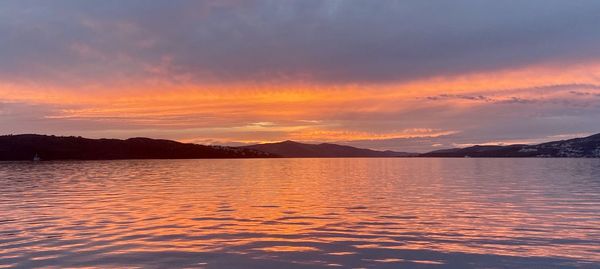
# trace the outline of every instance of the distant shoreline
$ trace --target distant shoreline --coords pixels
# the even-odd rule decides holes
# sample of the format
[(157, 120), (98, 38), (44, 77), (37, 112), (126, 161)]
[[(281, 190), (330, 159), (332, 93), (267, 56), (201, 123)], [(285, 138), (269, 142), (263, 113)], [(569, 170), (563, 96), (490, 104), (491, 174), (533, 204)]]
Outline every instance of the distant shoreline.
[(589, 137), (557, 141), (534, 145), (480, 146), (440, 150), (424, 153), (416, 153), (389, 151), (379, 151), (329, 143), (315, 144), (308, 144), (291, 141), (236, 147), (200, 145), (166, 140), (145, 138), (115, 139), (92, 139), (80, 137), (71, 137), (30, 134), (6, 135), (0, 136), (0, 161), (33, 161), (37, 158), (42, 161), (131, 160), (173, 160), (196, 159), (235, 159), (310, 158), (600, 158), (600, 133)]

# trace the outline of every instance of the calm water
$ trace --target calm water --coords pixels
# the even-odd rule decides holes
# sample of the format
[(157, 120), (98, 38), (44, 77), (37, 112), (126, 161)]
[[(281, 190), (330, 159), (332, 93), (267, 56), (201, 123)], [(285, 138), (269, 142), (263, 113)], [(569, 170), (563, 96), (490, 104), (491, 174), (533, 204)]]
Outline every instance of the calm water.
[(600, 268), (600, 160), (582, 159), (267, 159), (261, 160), (177, 160), (15, 163), (0, 163), (0, 268), (63, 267), (228, 268), (588, 268)]

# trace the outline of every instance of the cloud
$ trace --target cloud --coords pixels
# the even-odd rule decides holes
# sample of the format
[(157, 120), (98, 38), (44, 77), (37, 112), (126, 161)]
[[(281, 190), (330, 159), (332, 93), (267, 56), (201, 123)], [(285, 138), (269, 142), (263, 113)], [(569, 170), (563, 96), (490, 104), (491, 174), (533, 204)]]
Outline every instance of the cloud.
[(437, 101), (436, 100), (458, 99), (468, 100), (475, 101), (480, 101), (489, 102), (493, 100), (491, 98), (482, 95), (472, 96), (468, 95), (456, 94), (439, 94), (441, 95), (433, 96), (429, 96), (425, 99)]
[(578, 96), (591, 96), (600, 97), (600, 92), (592, 92), (576, 91), (570, 91), (571, 94)]
[(103, 1), (89, 2), (60, 0), (56, 1), (7, 0), (0, 3), (0, 34), (3, 38), (0, 53), (0, 77), (5, 80), (30, 80), (79, 85), (136, 80), (186, 81), (221, 83), (236, 81), (317, 81), (321, 83), (383, 83), (513, 68), (542, 63), (586, 62), (600, 57), (600, 35), (598, 31), (600, 3), (596, 1), (433, 1), (319, 1), (313, 0), (279, 1)]

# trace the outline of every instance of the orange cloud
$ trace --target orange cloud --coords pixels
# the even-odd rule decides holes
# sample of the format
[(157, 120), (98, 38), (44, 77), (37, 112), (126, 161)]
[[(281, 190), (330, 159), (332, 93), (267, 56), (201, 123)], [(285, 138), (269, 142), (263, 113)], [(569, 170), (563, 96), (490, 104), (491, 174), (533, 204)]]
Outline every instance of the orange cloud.
[[(466, 98), (447, 99), (442, 103), (428, 102), (427, 97), (442, 94), (485, 95), (500, 101), (510, 101), (516, 98), (567, 98), (571, 90), (549, 91), (535, 87), (566, 84), (600, 84), (600, 64), (592, 63), (565, 67), (554, 65), (534, 66), (516, 70), (507, 70), (460, 76), (434, 78), (403, 83), (332, 85), (306, 82), (285, 84), (259, 83), (209, 85), (184, 84), (150, 81), (132, 81), (109, 88), (93, 84), (85, 88), (61, 88), (32, 84), (0, 83), (0, 101), (53, 105), (58, 107), (43, 118), (50, 120), (86, 121), (110, 123), (119, 122), (142, 129), (171, 130), (186, 137), (200, 137), (231, 141), (267, 141), (289, 139), (312, 141), (378, 140), (419, 136), (434, 136), (451, 134), (460, 130), (461, 125), (447, 131), (431, 125), (415, 126), (411, 129), (403, 128), (399, 132), (358, 130), (347, 124), (353, 120), (378, 121), (377, 115), (389, 113), (410, 113), (425, 108), (439, 106), (462, 109), (487, 104)], [(579, 95), (570, 98), (588, 99), (594, 97)], [(341, 116), (352, 115), (350, 119), (339, 120)], [(274, 124), (252, 124), (258, 122), (270, 122)], [(418, 113), (415, 117), (429, 117)]]

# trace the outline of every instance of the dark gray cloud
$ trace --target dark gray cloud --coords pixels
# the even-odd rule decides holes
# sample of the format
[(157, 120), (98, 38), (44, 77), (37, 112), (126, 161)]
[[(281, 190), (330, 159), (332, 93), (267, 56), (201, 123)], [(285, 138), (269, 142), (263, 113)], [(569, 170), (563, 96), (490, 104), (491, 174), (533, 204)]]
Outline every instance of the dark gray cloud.
[(594, 60), (600, 57), (600, 2), (592, 0), (560, 1), (554, 0), (506, 1), (365, 1), (354, 0), (336, 1), (297, 0), (233, 1), (131, 0), (77, 1), (7, 0), (0, 3), (0, 78), (4, 80), (24, 80), (63, 83), (102, 83), (108, 80), (154, 77), (176, 81), (183, 79), (202, 81), (307, 80), (332, 83), (379, 82), (399, 81), (433, 76), (459, 74), (477, 71), (502, 69), (547, 62), (574, 62)]
[[(524, 88), (506, 89), (502, 90), (496, 89), (481, 89), (480, 92), (488, 92), (488, 95), (478, 94), (479, 93), (469, 94), (455, 94), (445, 93), (423, 97), (417, 97), (417, 99), (422, 99), (428, 101), (437, 101), (444, 102), (454, 100), (464, 100), (476, 102), (496, 104), (518, 104), (529, 105), (538, 104), (555, 105), (567, 108), (571, 108), (600, 107), (600, 103), (595, 98), (586, 98), (574, 99), (568, 97), (600, 97), (600, 86), (593, 84), (574, 84), (564, 84), (548, 85)], [(512, 96), (512, 94), (529, 95), (527, 98), (519, 96)], [(560, 94), (560, 92), (568, 96), (552, 96), (552, 94)], [(550, 94), (549, 97), (544, 95)], [(534, 109), (537, 107), (529, 107)]]
[(437, 101), (436, 100), (459, 99), (475, 101), (480, 101), (489, 102), (494, 100), (489, 97), (481, 95), (474, 95), (454, 94), (441, 94), (439, 95), (425, 97), (427, 98), (425, 99)]
[(571, 94), (578, 96), (591, 96), (600, 97), (600, 93), (589, 92), (581, 91), (570, 91)]

